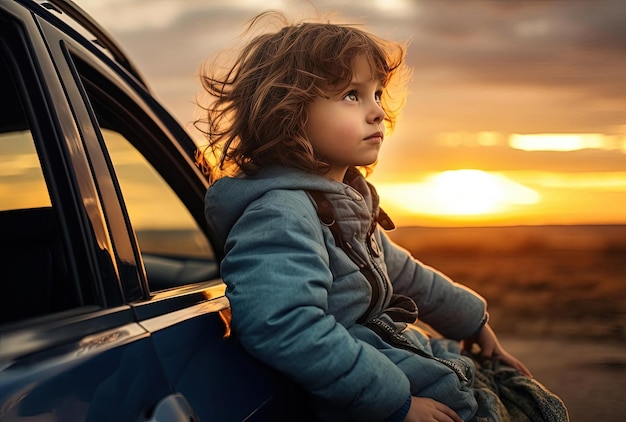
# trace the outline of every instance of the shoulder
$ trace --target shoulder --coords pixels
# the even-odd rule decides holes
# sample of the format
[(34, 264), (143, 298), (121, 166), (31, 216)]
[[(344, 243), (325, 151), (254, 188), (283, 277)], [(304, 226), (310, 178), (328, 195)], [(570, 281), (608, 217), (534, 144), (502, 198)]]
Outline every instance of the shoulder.
[(301, 190), (273, 189), (266, 192), (249, 204), (230, 230), (226, 244), (227, 250), (236, 244), (242, 245), (254, 245), (254, 252), (282, 250), (287, 247), (292, 251), (296, 250), (303, 251), (310, 250), (316, 255), (322, 254), (325, 247), (323, 229), (314, 206), (306, 191)]
[(281, 189), (272, 189), (250, 202), (234, 225), (238, 232), (248, 233), (257, 232), (267, 236), (296, 236), (297, 232), (319, 240), (322, 235), (322, 229), (315, 206), (305, 190)]
[(283, 189), (271, 189), (257, 199), (251, 202), (247, 208), (248, 211), (253, 210), (266, 210), (288, 215), (309, 217), (317, 219), (317, 215), (315, 207), (307, 191), (303, 190)]

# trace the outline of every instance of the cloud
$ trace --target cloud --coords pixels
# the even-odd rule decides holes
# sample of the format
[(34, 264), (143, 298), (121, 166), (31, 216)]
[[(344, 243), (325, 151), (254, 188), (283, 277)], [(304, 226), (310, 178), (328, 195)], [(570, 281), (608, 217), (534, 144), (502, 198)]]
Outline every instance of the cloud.
[(594, 133), (623, 136), (626, 123), (626, 24), (626, 4), (621, 0), (570, 1), (550, 0), (481, 1), (427, 0), (361, 1), (307, 0), (295, 1), (267, 0), (260, 2), (249, 0), (78, 0), (79, 4), (107, 28), (128, 52), (159, 96), (181, 121), (190, 121), (193, 100), (200, 87), (196, 77), (203, 61), (220, 50), (235, 44), (247, 20), (265, 9), (285, 10), (295, 19), (335, 11), (342, 20), (364, 23), (367, 28), (384, 37), (409, 41), (407, 59), (414, 68), (414, 78), (403, 118), (383, 153), (396, 169), (414, 170), (417, 163), (401, 163), (406, 157), (417, 158), (418, 168), (456, 168), (464, 162), (478, 163), (488, 168), (510, 166), (517, 168), (557, 168), (567, 171), (583, 168), (592, 171), (624, 168), (622, 151), (578, 151), (574, 153), (551, 153), (514, 151), (502, 144), (462, 148), (446, 148), (437, 143), (443, 133)]
[(183, 14), (186, 8), (186, 3), (173, 0), (153, 0), (149, 1), (137, 0), (132, 1), (120, 0), (83, 0), (76, 3), (97, 19), (100, 24), (109, 31), (116, 33), (131, 32), (140, 32), (146, 30), (167, 28)]
[(597, 96), (618, 98), (622, 105), (626, 96), (626, 75), (623, 71), (626, 61), (626, 4), (613, 0), (603, 0), (591, 2), (534, 1), (496, 2), (469, 1), (452, 4), (448, 1), (422, 3), (421, 13), (414, 23), (415, 33), (409, 56), (417, 69), (445, 75), (454, 80), (504, 87), (517, 85), (555, 89), (575, 90), (588, 99)]
[(199, 14), (211, 17), (216, 20), (229, 20), (248, 19), (261, 10), (269, 8), (281, 10), (287, 7), (288, 2), (281, 0), (265, 0), (260, 4), (253, 0), (221, 0), (215, 1), (197, 0), (76, 0), (77, 4), (97, 19), (99, 23), (113, 33), (138, 33), (145, 31), (170, 29)]

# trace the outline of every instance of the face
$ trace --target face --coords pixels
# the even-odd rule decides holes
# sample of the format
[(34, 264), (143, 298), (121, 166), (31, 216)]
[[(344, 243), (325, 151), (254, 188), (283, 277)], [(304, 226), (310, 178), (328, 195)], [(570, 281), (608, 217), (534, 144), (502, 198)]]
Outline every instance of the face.
[(349, 86), (341, 91), (329, 91), (330, 98), (318, 97), (308, 106), (308, 120), (305, 131), (315, 151), (331, 164), (331, 169), (325, 176), (341, 182), (349, 166), (360, 166), (372, 164), (376, 161), (384, 136), (384, 113), (380, 103), (383, 88), (381, 82), (373, 79), (367, 60), (362, 56), (356, 58), (353, 67), (353, 77)]

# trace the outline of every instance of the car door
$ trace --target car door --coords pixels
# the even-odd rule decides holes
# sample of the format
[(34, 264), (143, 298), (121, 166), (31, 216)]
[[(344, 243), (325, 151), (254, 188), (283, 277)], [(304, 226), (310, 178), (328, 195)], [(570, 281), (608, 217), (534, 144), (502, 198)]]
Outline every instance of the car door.
[[(150, 420), (158, 403), (174, 394), (147, 330), (139, 324), (122, 288), (118, 255), (111, 240), (98, 189), (67, 92), (59, 80), (56, 65), (49, 55), (49, 47), (40, 36), (44, 21), (17, 3), (2, 1), (0, 5), (0, 161), (0, 272), (0, 421), (73, 421)], [(177, 407), (185, 408), (182, 400)]]
[(98, 33), (88, 35), (109, 48), (103, 50), (64, 22), (81, 13), (70, 9), (70, 15), (50, 4), (0, 2), (0, 83), (2, 88), (0, 122), (0, 212), (2, 285), (0, 316), (0, 420), (85, 421), (190, 420), (282, 420), (303, 412), (300, 391), (276, 373), (250, 357), (228, 333), (228, 307), (214, 246), (204, 223), (203, 198), (207, 183), (192, 161), (195, 146), (186, 133), (152, 97), (136, 72), (118, 65), (118, 49), (93, 21), (85, 22)]
[[(85, 110), (74, 108), (100, 195), (126, 301), (130, 304), (140, 325), (146, 330), (175, 397), (183, 397), (201, 421), (217, 420), (221, 421), (290, 419), (294, 412), (302, 413), (303, 405), (300, 391), (285, 379), (247, 354), (234, 337), (229, 337), (229, 304), (224, 294), (225, 286), (219, 275), (219, 251), (213, 243), (204, 219), (204, 196), (208, 183), (193, 161), (196, 146), (181, 127), (148, 92), (141, 81), (117, 68), (84, 46), (73, 42), (56, 43), (49, 40), (50, 45), (59, 45), (58, 55), (67, 58), (67, 73), (58, 65), (66, 89), (75, 104), (85, 104)], [(55, 37), (46, 30), (46, 37)], [(167, 406), (172, 397), (164, 399)]]
[[(149, 333), (173, 390), (185, 396), (201, 420), (263, 420), (273, 411), (285, 416), (290, 409), (286, 395), (295, 391), (281, 377), (249, 356), (234, 338), (224, 338), (228, 333), (229, 304), (224, 295), (225, 287), (219, 276), (218, 258), (207, 235), (203, 212), (206, 181), (192, 161), (194, 144), (159, 106), (153, 108), (121, 83), (114, 83), (76, 54), (72, 53), (73, 62), (91, 108), (101, 138), (98, 146), (105, 155), (113, 174), (115, 187), (119, 192), (116, 200), (104, 200), (106, 209), (123, 205), (128, 221), (119, 220), (120, 227), (111, 227), (112, 232), (130, 232), (138, 270), (128, 275), (134, 285), (134, 275), (139, 274), (146, 296), (131, 301), (139, 322)], [(168, 128), (178, 129), (176, 138)]]

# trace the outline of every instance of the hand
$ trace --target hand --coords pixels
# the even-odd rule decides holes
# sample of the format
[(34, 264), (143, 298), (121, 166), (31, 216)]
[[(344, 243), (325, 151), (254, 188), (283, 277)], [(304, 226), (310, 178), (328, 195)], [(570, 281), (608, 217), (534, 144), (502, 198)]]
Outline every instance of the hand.
[(463, 349), (471, 353), (474, 345), (477, 345), (479, 349), (478, 358), (486, 360), (498, 360), (512, 367), (527, 376), (532, 377), (532, 375), (526, 366), (520, 361), (504, 349), (497, 338), (496, 334), (490, 326), (487, 323), (476, 335), (463, 341), (462, 344)]
[(428, 421), (449, 422), (463, 422), (456, 412), (447, 406), (430, 398), (412, 397), (411, 401), (411, 405), (408, 413), (404, 420), (406, 422), (424, 422)]

